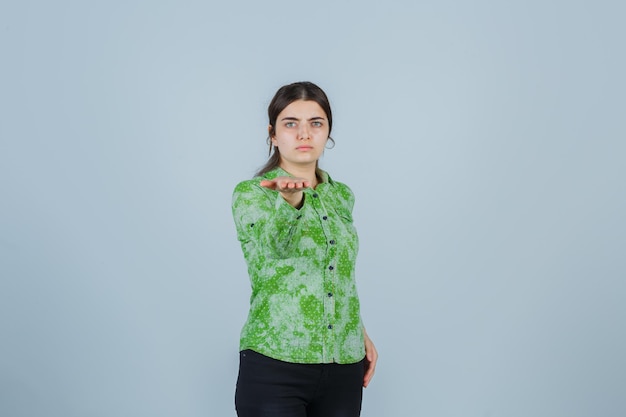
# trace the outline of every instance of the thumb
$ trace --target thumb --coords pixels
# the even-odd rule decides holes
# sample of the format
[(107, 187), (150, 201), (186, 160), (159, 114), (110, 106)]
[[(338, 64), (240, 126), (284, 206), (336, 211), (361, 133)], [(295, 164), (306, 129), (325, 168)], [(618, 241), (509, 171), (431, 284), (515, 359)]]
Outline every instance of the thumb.
[(272, 190), (275, 190), (276, 186), (276, 181), (272, 180), (260, 180), (262, 181), (258, 184), (261, 186)]

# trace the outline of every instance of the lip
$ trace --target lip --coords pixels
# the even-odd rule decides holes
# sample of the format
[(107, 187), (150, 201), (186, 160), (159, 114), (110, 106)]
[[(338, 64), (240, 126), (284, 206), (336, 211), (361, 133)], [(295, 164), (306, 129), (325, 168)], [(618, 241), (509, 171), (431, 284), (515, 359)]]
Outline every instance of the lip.
[(304, 145), (305, 146), (300, 146), (295, 149), (299, 150), (304, 151), (312, 150), (313, 148), (312, 146), (308, 146)]

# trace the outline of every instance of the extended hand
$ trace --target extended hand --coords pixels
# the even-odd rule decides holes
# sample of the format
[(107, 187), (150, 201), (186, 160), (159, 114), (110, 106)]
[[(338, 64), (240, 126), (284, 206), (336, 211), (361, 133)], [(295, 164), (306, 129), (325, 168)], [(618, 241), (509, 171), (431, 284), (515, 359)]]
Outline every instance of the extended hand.
[(278, 177), (272, 180), (262, 180), (260, 183), (261, 186), (269, 189), (281, 192), (290, 193), (294, 193), (302, 190), (306, 188), (310, 187), (310, 181), (302, 178), (299, 178), (283, 176), (284, 177)]
[(303, 197), (303, 190), (311, 186), (310, 181), (302, 178), (290, 177), (282, 176), (284, 177), (278, 177), (272, 180), (262, 180), (260, 183), (261, 186), (272, 190), (280, 192), (282, 197), (291, 205), (296, 208), (301, 204)]

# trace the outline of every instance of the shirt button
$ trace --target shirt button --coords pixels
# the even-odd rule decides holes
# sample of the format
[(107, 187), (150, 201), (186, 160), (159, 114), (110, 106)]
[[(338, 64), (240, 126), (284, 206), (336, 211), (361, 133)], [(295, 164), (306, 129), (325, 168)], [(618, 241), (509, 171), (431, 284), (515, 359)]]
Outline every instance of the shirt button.
[(336, 244), (335, 243), (335, 240), (333, 239), (332, 239), (328, 242), (332, 245)]
[(331, 265), (327, 268), (331, 271), (334, 270), (334, 266)]
[(333, 328), (332, 324), (329, 324), (328, 327), (329, 330)]
[(317, 193), (313, 193), (312, 195), (314, 198), (318, 198), (318, 194)]
[(327, 217), (326, 215), (322, 217), (323, 220), (327, 220), (328, 219), (328, 215)]
[(328, 292), (327, 296), (330, 297), (334, 296), (333, 295), (333, 293), (332, 292)]

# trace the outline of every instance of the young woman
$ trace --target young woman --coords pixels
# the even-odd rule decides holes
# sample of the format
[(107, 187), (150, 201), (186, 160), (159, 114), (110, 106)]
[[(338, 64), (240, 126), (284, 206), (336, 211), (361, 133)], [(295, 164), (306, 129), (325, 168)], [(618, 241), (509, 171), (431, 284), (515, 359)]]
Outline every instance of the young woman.
[(311, 82), (298, 82), (280, 87), (268, 107), (270, 159), (253, 179), (239, 183), (234, 190), (232, 210), (238, 236), (247, 264), (252, 287), (249, 316), (241, 332), (240, 349), (240, 365), (235, 397), (238, 417), (356, 417), (360, 415), (363, 386), (367, 387), (373, 375), (378, 354), (361, 321), (354, 271), (359, 240), (352, 222), (353, 194), (347, 186), (334, 180), (318, 167), (318, 161), (331, 138), (332, 114), (327, 95)]

